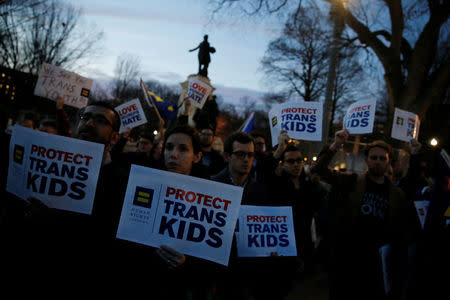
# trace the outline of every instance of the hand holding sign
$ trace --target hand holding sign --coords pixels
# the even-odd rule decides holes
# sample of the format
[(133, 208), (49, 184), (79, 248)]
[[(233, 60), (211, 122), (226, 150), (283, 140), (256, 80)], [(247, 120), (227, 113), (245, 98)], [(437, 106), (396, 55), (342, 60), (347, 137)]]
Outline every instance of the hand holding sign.
[(289, 142), (290, 138), (286, 130), (282, 130), (280, 133), (280, 135), (278, 137), (278, 146), (276, 150), (273, 155), (275, 159), (280, 159), (283, 152), (286, 148), (286, 147)]
[(347, 129), (343, 129), (338, 131), (335, 133), (335, 139), (334, 143), (330, 146), (330, 149), (335, 151), (337, 150), (348, 140), (349, 136), (349, 132)]
[(174, 269), (184, 264), (186, 260), (186, 259), (185, 255), (177, 251), (172, 248), (165, 245), (161, 245), (160, 248), (156, 249), (156, 252), (163, 261), (168, 265), (170, 269)]

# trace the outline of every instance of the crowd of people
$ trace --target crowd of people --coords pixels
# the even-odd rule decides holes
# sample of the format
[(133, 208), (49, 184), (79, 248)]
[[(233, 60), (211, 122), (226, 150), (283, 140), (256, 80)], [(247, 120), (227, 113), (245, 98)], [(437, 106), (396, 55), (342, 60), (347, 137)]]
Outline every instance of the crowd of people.
[[(20, 125), (52, 133), (103, 144), (104, 150), (92, 214), (88, 215), (49, 208), (39, 198), (20, 199), (5, 191), (8, 158), (3, 159), (1, 214), (0, 218), (2, 247), (5, 252), (2, 269), (9, 278), (7, 282), (26, 285), (30, 282), (39, 286), (38, 292), (103, 294), (113, 292), (126, 292), (129, 296), (144, 295), (152, 299), (285, 299), (295, 284), (300, 285), (317, 272), (319, 264), (329, 275), (329, 299), (438, 299), (428, 297), (439, 292), (440, 277), (429, 273), (448, 253), (448, 227), (432, 218), (441, 215), (430, 213), (425, 227), (421, 226), (413, 203), (424, 195), (416, 192), (429, 188), (429, 199), (437, 203), (449, 194), (441, 189), (440, 174), (420, 171), (420, 143), (410, 143), (410, 168), (403, 177), (392, 179), (393, 148), (380, 139), (367, 145), (365, 152), (367, 171), (362, 174), (350, 174), (331, 170), (328, 164), (350, 136), (346, 129), (336, 132), (334, 142), (322, 150), (316, 163), (307, 167), (297, 142), (293, 143), (286, 131), (280, 132), (277, 148), (267, 152), (264, 134), (236, 132), (226, 137), (222, 153), (212, 148), (215, 132), (215, 124), (200, 124), (196, 129), (186, 124), (190, 105), (173, 126), (155, 137), (151, 134), (141, 133), (135, 153), (124, 151), (130, 131), (119, 134), (120, 117), (108, 102), (92, 102), (79, 111), (77, 124), (73, 133), (60, 101), (58, 102), (56, 118), (43, 120), (37, 127), (26, 119)], [(269, 257), (245, 258), (238, 256), (234, 239), (228, 266), (224, 266), (184, 254), (165, 245), (155, 248), (115, 238), (132, 163), (148, 167), (243, 187), (242, 205), (273, 206), (292, 206), (297, 253), (297, 257), (284, 257), (275, 252)], [(9, 149), (8, 135), (4, 133), (2, 146)], [(316, 237), (311, 233), (314, 222)], [(437, 250), (430, 245), (438, 245), (441, 249)]]

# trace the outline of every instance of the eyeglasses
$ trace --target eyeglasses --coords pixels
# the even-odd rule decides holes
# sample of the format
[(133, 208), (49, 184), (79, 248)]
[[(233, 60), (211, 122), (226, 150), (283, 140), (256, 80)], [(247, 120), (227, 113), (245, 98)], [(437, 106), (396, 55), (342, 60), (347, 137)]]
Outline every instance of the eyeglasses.
[(377, 159), (381, 161), (385, 161), (388, 159), (384, 156), (380, 156), (372, 155), (374, 156), (369, 156), (369, 159), (372, 160), (376, 161)]
[(80, 112), (79, 117), (81, 121), (88, 122), (92, 119), (97, 125), (106, 126), (108, 125), (114, 128), (114, 127), (103, 115), (99, 114), (94, 114), (87, 112)]
[(301, 158), (296, 158), (298, 159), (287, 159), (283, 161), (287, 163), (289, 164), (300, 163), (303, 161)]
[(247, 155), (250, 158), (252, 158), (256, 155), (254, 154), (256, 153), (252, 152), (236, 151), (231, 153), (233, 154), (237, 157), (241, 159), (244, 159)]

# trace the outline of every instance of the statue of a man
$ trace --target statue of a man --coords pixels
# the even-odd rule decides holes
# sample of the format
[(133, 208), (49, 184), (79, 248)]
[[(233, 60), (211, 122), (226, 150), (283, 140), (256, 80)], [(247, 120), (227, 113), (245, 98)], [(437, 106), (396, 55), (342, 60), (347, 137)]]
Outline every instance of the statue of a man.
[(207, 77), (208, 71), (207, 72), (208, 66), (211, 60), (210, 55), (210, 53), (215, 53), (215, 49), (214, 47), (210, 47), (210, 45), (208, 41), (208, 35), (204, 35), (204, 39), (196, 48), (192, 49), (189, 50), (189, 52), (195, 51), (195, 50), (199, 49), (198, 55), (199, 65), (199, 69), (198, 74)]

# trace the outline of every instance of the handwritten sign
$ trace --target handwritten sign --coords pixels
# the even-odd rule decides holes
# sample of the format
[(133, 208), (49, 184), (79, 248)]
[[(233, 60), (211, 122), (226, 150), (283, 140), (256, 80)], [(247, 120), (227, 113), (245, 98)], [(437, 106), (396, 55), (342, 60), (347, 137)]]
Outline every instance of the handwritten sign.
[(239, 224), (236, 233), (237, 248), (239, 257), (257, 257), (270, 256), (272, 252), (276, 252), (281, 256), (296, 256), (297, 254), (294, 229), (293, 224), (292, 207), (278, 207), (256, 206), (250, 206), (242, 205), (239, 214)]
[(190, 79), (189, 77), (188, 90), (188, 96), (192, 101), (192, 106), (196, 107), (201, 109), (206, 101), (207, 98), (211, 92), (212, 91), (212, 87), (208, 84), (202, 81), (196, 77), (191, 77)]
[(345, 116), (344, 115), (343, 127), (347, 129), (350, 134), (361, 134), (372, 133), (375, 118), (376, 108), (376, 100), (363, 100), (354, 103), (349, 107)]
[(118, 230), (117, 234), (118, 238), (156, 247), (167, 245), (182, 253), (227, 265), (229, 258), (235, 225), (237, 220), (243, 189), (235, 186), (140, 166), (132, 165)]
[(87, 104), (89, 95), (93, 82), (92, 80), (81, 76), (77, 74), (49, 64), (44, 63), (41, 67), (35, 89), (34, 94), (51, 100), (55, 100), (59, 97), (62, 97), (67, 105), (79, 108), (85, 107)]
[(10, 159), (7, 182), (7, 191), (25, 200), (29, 197), (36, 197), (49, 207), (83, 213), (91, 214), (99, 171), (103, 155), (103, 145), (62, 136), (54, 135), (30, 129), (17, 125), (13, 127), (13, 132), (10, 143)]
[(127, 128), (133, 128), (147, 123), (147, 118), (146, 120), (145, 114), (139, 99), (135, 99), (130, 101), (116, 107), (115, 109), (119, 115), (121, 120), (121, 124), (119, 132), (120, 133), (124, 132)]
[(408, 142), (412, 139), (416, 139), (418, 138), (420, 123), (419, 117), (415, 114), (395, 107), (391, 137), (403, 141)]

